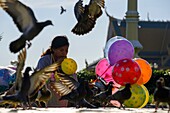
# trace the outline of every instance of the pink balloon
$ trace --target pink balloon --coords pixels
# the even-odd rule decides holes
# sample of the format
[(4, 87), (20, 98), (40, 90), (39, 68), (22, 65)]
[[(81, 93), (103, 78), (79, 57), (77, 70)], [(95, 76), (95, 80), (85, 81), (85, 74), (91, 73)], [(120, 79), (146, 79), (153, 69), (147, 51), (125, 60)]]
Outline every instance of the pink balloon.
[(137, 82), (141, 74), (141, 70), (138, 64), (138, 63), (131, 59), (122, 59), (115, 63), (115, 66), (114, 64), (112, 75), (114, 80), (119, 84), (123, 86), (127, 83), (133, 84)]
[(111, 76), (111, 72), (113, 67), (109, 65), (111, 64), (108, 63), (108, 60), (105, 58), (101, 59), (97, 64), (95, 70), (96, 74), (103, 78), (106, 76), (108, 79), (110, 74)]
[(111, 81), (113, 81), (114, 85), (118, 87), (120, 87), (120, 85), (115, 82), (112, 76), (112, 74), (113, 66), (112, 66), (109, 64), (107, 59), (105, 58), (101, 59), (97, 64), (95, 70), (96, 75), (101, 77), (108, 83)]
[(126, 40), (118, 40), (116, 41), (110, 46), (108, 54), (108, 58), (110, 65), (113, 65), (118, 61), (122, 59), (129, 58), (127, 59), (132, 59), (134, 56), (134, 48), (130, 41)]

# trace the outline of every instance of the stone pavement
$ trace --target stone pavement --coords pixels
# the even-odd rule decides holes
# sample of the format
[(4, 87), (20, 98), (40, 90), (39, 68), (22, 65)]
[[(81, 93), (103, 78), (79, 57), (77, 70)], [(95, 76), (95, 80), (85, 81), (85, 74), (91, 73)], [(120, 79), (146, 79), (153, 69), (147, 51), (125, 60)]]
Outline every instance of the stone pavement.
[[(126, 108), (125, 110), (116, 108), (101, 108), (95, 109), (79, 108), (80, 109), (72, 108), (33, 108), (33, 110), (22, 110), (22, 108), (18, 108), (17, 110), (13, 108), (0, 108), (0, 113), (121, 113), (119, 112), (126, 113), (154, 113), (155, 109), (153, 108)], [(162, 110), (160, 107), (157, 112), (158, 113), (168, 113), (168, 109)]]

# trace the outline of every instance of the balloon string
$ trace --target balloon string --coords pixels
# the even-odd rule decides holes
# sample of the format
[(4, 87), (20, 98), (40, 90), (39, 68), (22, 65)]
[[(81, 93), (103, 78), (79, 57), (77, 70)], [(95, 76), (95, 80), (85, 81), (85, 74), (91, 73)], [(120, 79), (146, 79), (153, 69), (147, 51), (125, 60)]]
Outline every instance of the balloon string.
[(111, 66), (110, 64), (104, 72), (103, 72), (101, 76), (106, 72), (107, 72), (107, 71)]

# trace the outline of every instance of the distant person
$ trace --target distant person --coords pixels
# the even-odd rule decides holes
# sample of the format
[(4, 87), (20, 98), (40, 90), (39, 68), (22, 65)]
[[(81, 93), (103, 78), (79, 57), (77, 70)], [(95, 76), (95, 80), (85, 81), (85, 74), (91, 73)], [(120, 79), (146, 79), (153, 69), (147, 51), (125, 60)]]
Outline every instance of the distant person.
[[(60, 65), (62, 61), (66, 58), (67, 58), (67, 57), (69, 46), (68, 38), (65, 36), (56, 36), (52, 41), (51, 46), (45, 51), (46, 52), (42, 54), (40, 60), (39, 58), (38, 64), (36, 68), (37, 69), (41, 69), (55, 62), (59, 62)], [(64, 107), (68, 106), (68, 101), (62, 100), (61, 101), (59, 100), (60, 96), (55, 92), (51, 89), (50, 84), (51, 82), (55, 82), (55, 78), (53, 75), (49, 81), (48, 83), (47, 81), (47, 86), (51, 91), (52, 93), (52, 97), (49, 101), (47, 105), (49, 107)], [(74, 73), (73, 78), (77, 79), (76, 75)]]

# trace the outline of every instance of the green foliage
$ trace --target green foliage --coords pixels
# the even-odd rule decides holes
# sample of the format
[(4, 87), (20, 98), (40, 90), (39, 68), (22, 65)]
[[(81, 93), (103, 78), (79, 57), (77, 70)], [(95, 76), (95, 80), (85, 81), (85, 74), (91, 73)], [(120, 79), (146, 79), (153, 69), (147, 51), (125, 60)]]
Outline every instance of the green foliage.
[(78, 72), (77, 73), (77, 77), (80, 78), (84, 78), (89, 81), (95, 80), (96, 79), (96, 75), (94, 71), (85, 69), (82, 70)]

